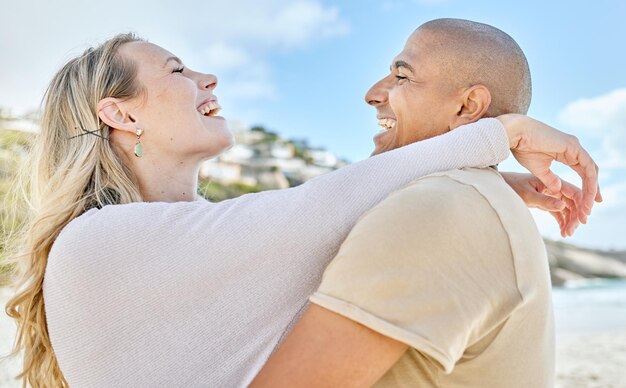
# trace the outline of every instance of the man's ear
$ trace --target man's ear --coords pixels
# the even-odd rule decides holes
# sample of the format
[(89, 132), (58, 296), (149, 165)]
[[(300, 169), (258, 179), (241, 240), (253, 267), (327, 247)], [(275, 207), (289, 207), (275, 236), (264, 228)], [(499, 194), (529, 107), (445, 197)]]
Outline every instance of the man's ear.
[(97, 104), (98, 115), (101, 120), (110, 127), (113, 128), (130, 132), (135, 133), (137, 126), (136, 120), (132, 116), (126, 109), (122, 101), (118, 99), (110, 97), (108, 97), (99, 101), (98, 106)]
[(462, 104), (456, 116), (454, 126), (455, 127), (477, 121), (485, 116), (490, 106), (491, 100), (491, 95), (488, 89), (483, 85), (478, 84), (470, 87), (463, 92), (462, 99)]

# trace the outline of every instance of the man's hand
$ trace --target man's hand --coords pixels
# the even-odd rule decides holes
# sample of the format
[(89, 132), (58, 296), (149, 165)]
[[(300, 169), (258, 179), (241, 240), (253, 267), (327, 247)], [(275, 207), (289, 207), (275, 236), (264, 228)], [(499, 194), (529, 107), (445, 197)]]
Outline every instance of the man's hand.
[(576, 137), (569, 135), (527, 116), (515, 114), (508, 114), (496, 117), (503, 124), (509, 136), (511, 151), (518, 162), (526, 168), (542, 182), (550, 193), (557, 195), (561, 192), (562, 182), (550, 169), (551, 162), (555, 160), (570, 166), (582, 179), (582, 200), (575, 213), (580, 223), (586, 223), (587, 217), (591, 212), (594, 202), (601, 202), (602, 200), (598, 184), (598, 167), (588, 153), (581, 145)]
[(556, 194), (552, 194), (538, 178), (530, 174), (503, 172), (501, 174), (506, 181), (530, 208), (537, 208), (549, 212), (557, 221), (559, 225), (562, 237), (572, 236), (579, 224), (578, 215), (578, 209), (582, 204), (582, 191), (577, 187), (565, 181), (561, 181), (561, 191)]

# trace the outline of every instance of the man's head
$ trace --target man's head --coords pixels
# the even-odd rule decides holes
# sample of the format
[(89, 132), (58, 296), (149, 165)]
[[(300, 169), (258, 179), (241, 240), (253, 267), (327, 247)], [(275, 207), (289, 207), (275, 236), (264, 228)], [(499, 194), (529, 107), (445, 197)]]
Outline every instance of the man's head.
[(506, 113), (527, 113), (531, 98), (531, 81), (529, 68), (524, 53), (513, 39), (501, 30), (485, 24), (459, 19), (436, 19), (419, 26), (408, 39), (402, 52), (392, 61), (390, 74), (372, 86), (365, 96), (366, 102), (376, 108), (379, 121), (384, 130), (373, 138), (376, 145), (375, 154), (442, 134), (461, 125), (473, 122), (483, 117), (493, 117)]

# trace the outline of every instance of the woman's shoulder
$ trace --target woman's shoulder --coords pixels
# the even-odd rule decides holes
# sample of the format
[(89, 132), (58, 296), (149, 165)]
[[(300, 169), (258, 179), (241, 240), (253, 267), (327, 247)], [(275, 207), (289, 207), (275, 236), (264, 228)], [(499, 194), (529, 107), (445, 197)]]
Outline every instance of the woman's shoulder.
[(132, 267), (149, 260), (162, 260), (162, 253), (169, 250), (173, 251), (190, 244), (186, 235), (201, 214), (207, 214), (206, 206), (211, 206), (210, 202), (193, 201), (189, 202), (165, 203), (149, 202), (118, 205), (108, 205), (98, 209), (91, 209), (70, 221), (61, 231), (53, 243), (48, 255), (46, 270), (47, 286), (56, 285), (66, 287), (84, 284), (88, 280), (99, 279), (106, 274), (114, 273), (118, 275), (128, 273)]
[(55, 240), (50, 253), (52, 255), (60, 251), (64, 253), (82, 251), (88, 247), (90, 253), (99, 249), (105, 249), (112, 244), (118, 245), (152, 236), (158, 238), (158, 233), (180, 220), (193, 221), (192, 214), (199, 214), (214, 204), (204, 200), (186, 202), (142, 202), (114, 205), (107, 205), (101, 208), (92, 208), (69, 222), (61, 231)]

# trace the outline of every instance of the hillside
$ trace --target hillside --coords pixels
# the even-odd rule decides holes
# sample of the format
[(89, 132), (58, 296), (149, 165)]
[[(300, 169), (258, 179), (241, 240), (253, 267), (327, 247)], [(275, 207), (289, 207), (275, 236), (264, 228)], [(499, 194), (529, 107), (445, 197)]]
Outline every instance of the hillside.
[[(309, 147), (306, 141), (285, 140), (276, 134), (259, 127), (250, 129), (237, 125), (234, 130), (238, 145), (218, 158), (205, 163), (201, 170), (199, 192), (211, 201), (218, 201), (257, 191), (284, 188), (300, 184), (316, 176), (336, 169), (347, 163), (324, 150)], [(568, 282), (573, 282), (593, 278), (626, 278), (626, 251), (605, 251), (581, 248), (567, 243), (545, 240), (551, 269), (552, 281), (555, 286), (561, 286)], [(0, 226), (4, 234), (10, 229), (6, 224), (6, 216), (14, 204), (8, 202), (6, 194), (17, 166), (22, 162), (34, 134), (21, 131), (0, 129)], [(3, 246), (0, 238), (0, 285), (2, 274), (7, 271), (2, 265)]]
[(548, 240), (545, 240), (551, 271), (552, 283), (556, 286), (561, 286), (568, 282), (573, 282), (597, 278), (626, 278), (626, 251), (606, 251), (582, 248), (567, 243)]

